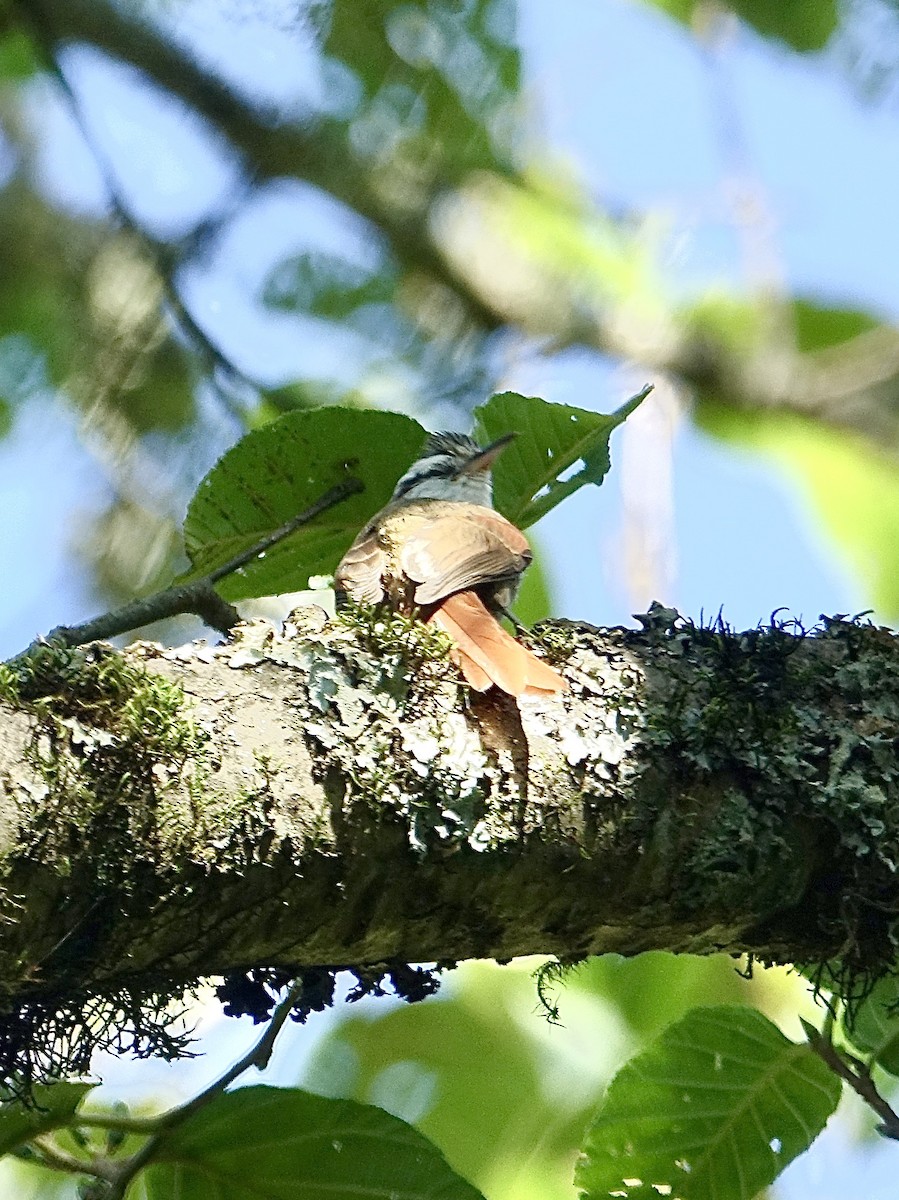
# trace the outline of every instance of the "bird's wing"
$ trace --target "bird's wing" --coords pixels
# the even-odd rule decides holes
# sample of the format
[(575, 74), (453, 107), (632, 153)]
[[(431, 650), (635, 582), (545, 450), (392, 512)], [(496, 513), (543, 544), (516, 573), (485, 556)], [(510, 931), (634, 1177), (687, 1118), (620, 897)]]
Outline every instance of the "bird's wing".
[(512, 524), (493, 510), (476, 505), (460, 504), (451, 506), (455, 511), (442, 513), (429, 519), (402, 546), (399, 562), (406, 575), (416, 583), (415, 600), (420, 606), (434, 603), (453, 593), (493, 581), (512, 579), (520, 575), (531, 561), (532, 555), (524, 535)]
[(359, 604), (372, 604), (380, 602), (384, 597), (382, 574), (386, 565), (386, 555), (379, 542), (377, 527), (371, 524), (359, 534), (342, 559), (335, 573), (335, 588), (339, 599), (344, 596)]

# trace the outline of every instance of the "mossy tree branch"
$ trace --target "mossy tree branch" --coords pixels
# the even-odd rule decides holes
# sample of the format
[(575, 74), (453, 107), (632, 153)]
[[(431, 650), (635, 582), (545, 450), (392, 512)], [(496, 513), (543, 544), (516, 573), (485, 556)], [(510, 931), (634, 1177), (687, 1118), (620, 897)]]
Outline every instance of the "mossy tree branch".
[(899, 642), (884, 630), (836, 620), (809, 638), (778, 626), (742, 634), (695, 628), (656, 608), (638, 633), (553, 622), (541, 636), (573, 685), (563, 701), (515, 705), (493, 696), (473, 698), (460, 689), (438, 639), (413, 622), (358, 617), (328, 624), (318, 610), (303, 610), (280, 637), (264, 623), (245, 626), (226, 647), (45, 650), (18, 681), (7, 673), (0, 725), (0, 866), (5, 889), (0, 984), (8, 1008), (132, 988), (157, 995), (202, 976), (261, 965), (285, 968), (551, 953), (567, 959), (610, 951), (751, 952), (764, 960), (813, 962), (839, 958), (847, 970), (878, 973), (895, 958), (899, 847)]

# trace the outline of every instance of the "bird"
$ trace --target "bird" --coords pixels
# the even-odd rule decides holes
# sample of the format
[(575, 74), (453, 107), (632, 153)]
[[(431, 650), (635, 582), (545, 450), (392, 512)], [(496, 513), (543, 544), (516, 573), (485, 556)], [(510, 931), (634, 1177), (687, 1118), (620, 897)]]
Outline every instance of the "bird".
[(389, 502), (365, 525), (343, 557), (334, 576), (338, 606), (349, 600), (359, 604), (385, 604), (442, 629), (453, 643), (451, 657), (472, 689), (482, 693), (494, 686), (512, 696), (557, 694), (568, 688), (562, 676), (515, 639), (501, 625), (496, 614), (507, 614), (533, 555), (523, 532), (493, 508), (492, 469), (495, 460), (516, 435), (509, 433), (483, 448), (469, 436), (453, 432), (430, 433), (420, 456), (399, 479)]

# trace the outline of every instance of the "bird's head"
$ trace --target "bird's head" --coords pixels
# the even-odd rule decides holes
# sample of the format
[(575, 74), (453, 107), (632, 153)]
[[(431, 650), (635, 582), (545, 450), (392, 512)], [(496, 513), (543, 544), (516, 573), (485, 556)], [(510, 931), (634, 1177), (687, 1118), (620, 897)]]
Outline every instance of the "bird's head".
[(510, 432), (482, 449), (470, 436), (451, 432), (440, 432), (428, 435), (421, 455), (398, 481), (393, 494), (393, 500), (434, 499), (473, 503), (492, 508), (492, 466), (496, 458), (516, 435)]

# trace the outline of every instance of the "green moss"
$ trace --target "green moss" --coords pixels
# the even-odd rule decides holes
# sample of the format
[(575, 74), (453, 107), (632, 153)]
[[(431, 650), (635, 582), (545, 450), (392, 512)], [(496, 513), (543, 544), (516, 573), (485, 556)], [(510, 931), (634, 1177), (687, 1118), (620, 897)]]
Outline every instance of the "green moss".
[(442, 630), (413, 616), (400, 613), (385, 606), (359, 606), (350, 604), (341, 609), (338, 620), (350, 630), (358, 648), (375, 657), (375, 662), (381, 664), (386, 661), (408, 681), (412, 682), (423, 674), (429, 679), (441, 678), (454, 679), (459, 676), (449, 658), (453, 642)]
[(33, 811), (22, 827), (29, 830), (30, 843), (22, 849), (50, 854), (58, 870), (66, 875), (82, 841), (94, 837), (105, 847), (96, 884), (121, 884), (124, 876), (139, 869), (132, 861), (133, 840), (151, 833), (162, 857), (173, 850), (165, 845), (172, 832), (163, 817), (166, 792), (186, 779), (191, 796), (199, 800), (206, 776), (205, 751), (207, 737), (186, 712), (182, 689), (108, 647), (69, 648), (47, 644), (17, 667), (19, 707), (34, 717), (27, 759), (45, 785), (45, 793), (32, 797)]
[(14, 706), (18, 705), (20, 698), (19, 677), (16, 671), (6, 663), (0, 663), (0, 699)]
[[(191, 720), (180, 688), (107, 646), (71, 648), (50, 642), (0, 671), (0, 693), (32, 718), (32, 732), (25, 756), (40, 783), (21, 792), (23, 842), (12, 848), (6, 870), (14, 872), (18, 861), (34, 858), (57, 880), (57, 890), (45, 903), (65, 905), (71, 921), (71, 933), (39, 958), (40, 970), (1, 957), (0, 1076), (27, 1084), (50, 1076), (86, 1070), (93, 1049), (127, 1044), (171, 1057), (183, 1051), (184, 1037), (171, 1032), (174, 1001), (184, 990), (162, 979), (134, 992), (120, 987), (113, 993), (92, 981), (91, 965), (98, 946), (115, 935), (120, 912), (150, 910), (164, 898), (167, 879), (176, 889), (179, 868), (184, 868), (179, 854), (197, 814), (184, 810), (184, 784), (200, 813), (204, 813), (207, 735)], [(85, 843), (94, 847), (89, 866), (82, 866)]]
[(556, 665), (566, 662), (571, 656), (578, 643), (573, 627), (564, 621), (548, 621), (535, 624), (527, 634), (527, 642), (538, 646), (542, 649), (551, 665)]

